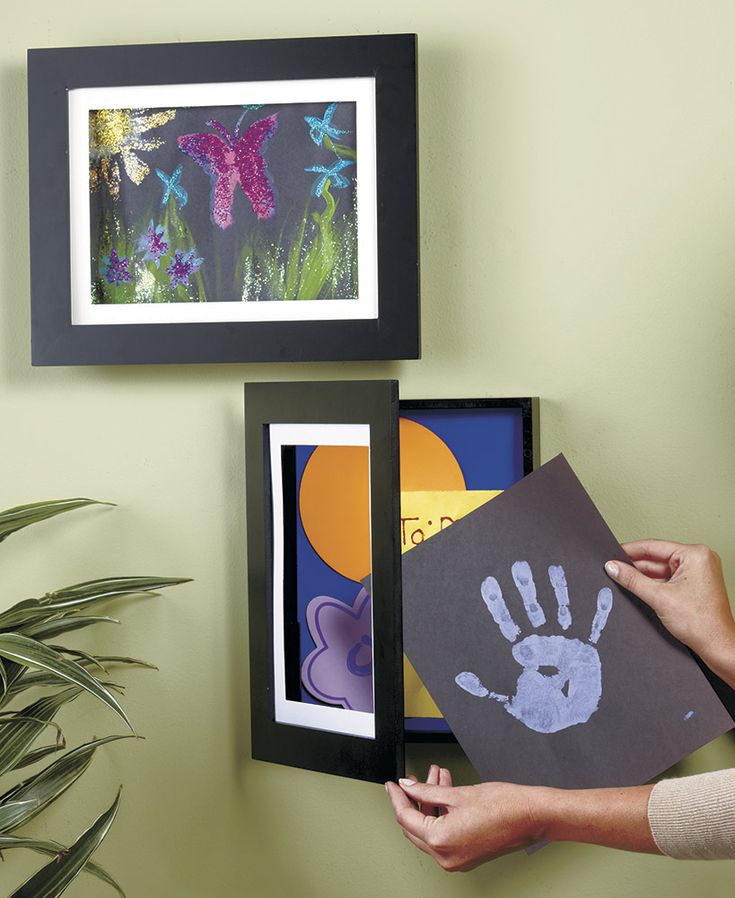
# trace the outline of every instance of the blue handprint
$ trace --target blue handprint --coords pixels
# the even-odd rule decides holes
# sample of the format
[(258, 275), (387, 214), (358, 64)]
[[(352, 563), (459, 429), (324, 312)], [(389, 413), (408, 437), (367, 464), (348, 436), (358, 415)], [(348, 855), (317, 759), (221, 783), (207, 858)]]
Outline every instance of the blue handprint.
[[(596, 645), (604, 629), (613, 604), (613, 594), (608, 586), (598, 591), (596, 613), (594, 617), (588, 643), (563, 636), (543, 636), (532, 634), (513, 646), (512, 656), (524, 668), (518, 679), (515, 695), (511, 697), (488, 690), (474, 673), (465, 671), (455, 676), (455, 682), (468, 693), (483, 698), (490, 698), (502, 703), (506, 711), (530, 729), (542, 733), (553, 733), (588, 721), (597, 709), (602, 692), (601, 665)], [(484, 602), (504, 638), (514, 644), (521, 631), (509, 612), (498, 581), (490, 576), (483, 581), (480, 590)], [(546, 623), (546, 615), (537, 600), (536, 587), (529, 564), (525, 560), (512, 564), (512, 576), (524, 605), (529, 622), (535, 629)], [(566, 576), (562, 566), (550, 565), (547, 573), (555, 594), (557, 606), (557, 623), (565, 632), (572, 622)]]

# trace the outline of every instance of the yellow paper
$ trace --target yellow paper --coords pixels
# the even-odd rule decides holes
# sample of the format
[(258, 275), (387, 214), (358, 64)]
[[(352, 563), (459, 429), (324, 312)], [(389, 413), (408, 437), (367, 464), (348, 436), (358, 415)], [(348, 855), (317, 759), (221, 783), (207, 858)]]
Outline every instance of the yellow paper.
[[(401, 550), (405, 553), (500, 494), (502, 490), (464, 491), (418, 491), (401, 493)], [(418, 717), (439, 718), (443, 716), (415, 671), (409, 660), (404, 655), (404, 712), (406, 717)]]

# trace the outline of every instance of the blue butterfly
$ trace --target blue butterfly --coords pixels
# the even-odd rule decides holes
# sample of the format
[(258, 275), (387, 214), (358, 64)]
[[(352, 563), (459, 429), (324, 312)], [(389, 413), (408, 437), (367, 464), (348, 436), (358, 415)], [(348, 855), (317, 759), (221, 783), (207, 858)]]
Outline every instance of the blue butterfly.
[(313, 142), (319, 146), (321, 146), (325, 135), (331, 138), (336, 138), (340, 135), (350, 133), (348, 130), (340, 130), (331, 125), (331, 121), (338, 104), (333, 102), (327, 108), (321, 120), (313, 116), (304, 116), (304, 119), (310, 127), (310, 136)]
[(183, 166), (179, 164), (170, 177), (160, 169), (156, 168), (156, 174), (163, 183), (164, 187), (161, 205), (166, 205), (169, 199), (172, 194), (181, 206), (185, 206), (188, 201), (188, 192), (179, 182), (183, 170)]
[(312, 188), (312, 192), (313, 196), (318, 197), (322, 192), (328, 179), (333, 187), (343, 188), (349, 186), (349, 179), (338, 173), (343, 169), (355, 163), (351, 160), (337, 159), (335, 163), (328, 168), (324, 166), (314, 166), (303, 169), (306, 171), (320, 173), (322, 176), (316, 179)]

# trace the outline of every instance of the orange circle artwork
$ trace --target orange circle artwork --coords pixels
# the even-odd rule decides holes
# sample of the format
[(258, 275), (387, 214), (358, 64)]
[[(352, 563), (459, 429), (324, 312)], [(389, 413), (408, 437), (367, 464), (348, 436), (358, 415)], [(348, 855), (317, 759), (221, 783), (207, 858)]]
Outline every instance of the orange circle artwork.
[[(370, 540), (369, 453), (368, 447), (334, 446), (319, 446), (311, 455), (302, 475), (299, 499), (301, 518), (306, 535), (315, 551), (323, 561), (340, 574), (358, 582), (371, 571)], [(406, 491), (427, 490), (464, 490), (466, 486), (459, 464), (444, 442), (424, 426), (403, 418), (400, 422), (400, 461), (401, 489)]]

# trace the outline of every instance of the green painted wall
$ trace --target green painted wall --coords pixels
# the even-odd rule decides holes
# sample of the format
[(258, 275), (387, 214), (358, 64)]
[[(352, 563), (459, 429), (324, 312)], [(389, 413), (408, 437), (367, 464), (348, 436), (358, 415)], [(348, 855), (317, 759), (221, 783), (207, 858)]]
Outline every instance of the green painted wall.
[[(543, 458), (565, 450), (620, 539), (656, 534), (717, 547), (735, 591), (735, 547), (733, 543), (735, 407), (735, 6), (723, 0), (702, 4), (680, 0), (514, 2), (459, 0), (444, 8), (410, 0), (349, 5), (326, 0), (262, 4), (128, 1), (118, 5), (40, 0), (6, 9), (0, 44), (0, 276), (1, 505), (83, 493), (118, 502), (116, 510), (89, 510), (16, 537), (1, 547), (3, 587), (0, 606), (69, 582), (111, 573), (170, 573), (194, 576), (196, 583), (121, 610), (125, 625), (84, 636), (87, 648), (138, 654), (159, 663), (160, 673), (128, 671), (127, 707), (145, 740), (104, 749), (83, 781), (35, 829), (61, 839), (74, 837), (125, 783), (121, 814), (98, 857), (123, 881), (131, 898), (234, 898), (418, 896), (422, 898), (732, 895), (733, 863), (693, 864), (569, 845), (551, 846), (532, 858), (513, 855), (466, 876), (448, 876), (401, 838), (382, 788), (253, 762), (248, 753), (241, 386), (244, 380), (399, 377), (403, 396), (541, 395)], [(26, 47), (360, 33), (418, 31), (420, 43), (421, 179), (424, 358), (412, 363), (33, 370), (29, 358), (25, 53)], [(68, 719), (70, 739), (117, 730), (111, 714), (80, 700)], [(735, 741), (726, 736), (680, 766), (681, 773), (735, 765)], [(431, 758), (454, 767), (464, 782), (473, 775), (456, 750), (411, 750), (408, 767), (420, 775)], [(2, 895), (38, 862), (12, 855), (0, 867)], [(67, 894), (98, 897), (105, 887), (81, 880)]]

